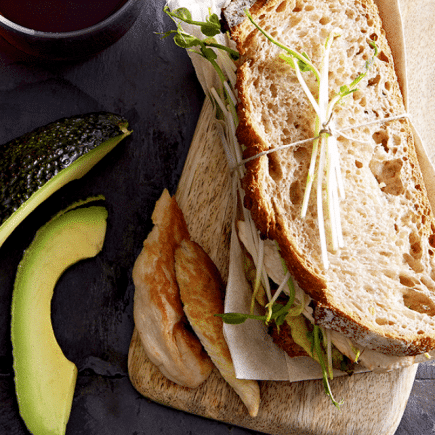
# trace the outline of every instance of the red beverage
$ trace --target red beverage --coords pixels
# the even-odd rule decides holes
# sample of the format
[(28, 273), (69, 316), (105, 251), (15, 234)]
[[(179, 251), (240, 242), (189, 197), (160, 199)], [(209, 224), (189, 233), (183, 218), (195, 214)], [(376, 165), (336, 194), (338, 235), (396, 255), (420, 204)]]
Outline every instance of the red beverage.
[(22, 26), (35, 30), (46, 32), (67, 32), (82, 29), (94, 25), (108, 17), (118, 10), (127, 0), (0, 0), (0, 14), (11, 21)]

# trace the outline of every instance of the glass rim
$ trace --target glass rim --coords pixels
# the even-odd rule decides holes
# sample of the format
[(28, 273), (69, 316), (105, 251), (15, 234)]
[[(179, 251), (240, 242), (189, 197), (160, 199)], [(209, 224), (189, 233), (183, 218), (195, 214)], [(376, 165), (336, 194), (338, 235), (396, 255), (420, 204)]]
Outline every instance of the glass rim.
[(12, 21), (0, 14), (0, 25), (2, 24), (7, 26), (13, 30), (30, 36), (51, 40), (56, 39), (65, 39), (83, 36), (105, 28), (113, 22), (117, 20), (118, 16), (122, 14), (127, 7), (132, 3), (136, 2), (138, 0), (127, 0), (119, 9), (103, 20), (91, 26), (81, 29), (65, 32), (48, 32), (36, 30), (20, 25)]

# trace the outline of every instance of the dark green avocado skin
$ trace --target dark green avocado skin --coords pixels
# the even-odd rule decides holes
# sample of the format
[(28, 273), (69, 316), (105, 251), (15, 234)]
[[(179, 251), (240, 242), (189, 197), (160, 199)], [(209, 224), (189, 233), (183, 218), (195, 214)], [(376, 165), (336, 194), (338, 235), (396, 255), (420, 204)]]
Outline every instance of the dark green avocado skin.
[(0, 146), (0, 225), (24, 202), (36, 191), (59, 172), (70, 165), (81, 156), (85, 154), (105, 141), (122, 133), (120, 125), (128, 122), (122, 117), (113, 113), (103, 112), (97, 112), (60, 119), (36, 129)]

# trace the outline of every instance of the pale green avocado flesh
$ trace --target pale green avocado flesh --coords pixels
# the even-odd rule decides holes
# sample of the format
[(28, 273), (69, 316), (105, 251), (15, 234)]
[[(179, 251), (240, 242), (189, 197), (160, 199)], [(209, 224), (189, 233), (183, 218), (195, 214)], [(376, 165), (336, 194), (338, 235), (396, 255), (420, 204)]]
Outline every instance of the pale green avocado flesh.
[(72, 209), (58, 215), (41, 228), (26, 251), (19, 265), (13, 291), (11, 336), (12, 340), (16, 391), (20, 413), (28, 429), (35, 435), (64, 434), (71, 410), (77, 374), (77, 367), (65, 357), (56, 340), (51, 321), (51, 301), (56, 283), (66, 269), (81, 260), (93, 257), (99, 253), (103, 246), (106, 229), (107, 210), (103, 207), (94, 205), (89, 207)]

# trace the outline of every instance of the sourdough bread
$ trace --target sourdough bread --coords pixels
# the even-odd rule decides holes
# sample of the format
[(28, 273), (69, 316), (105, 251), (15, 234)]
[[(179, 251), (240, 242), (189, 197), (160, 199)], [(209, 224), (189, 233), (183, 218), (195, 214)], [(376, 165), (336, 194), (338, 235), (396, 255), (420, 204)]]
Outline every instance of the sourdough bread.
[[(349, 96), (334, 110), (333, 119), (338, 130), (351, 126), (356, 127), (345, 136), (337, 136), (346, 196), (341, 202), (341, 219), (345, 246), (335, 252), (329, 249), (329, 268), (325, 270), (321, 259), (315, 193), (311, 198), (306, 218), (301, 218), (301, 207), (307, 176), (312, 144), (290, 147), (255, 159), (246, 164), (246, 175), (244, 179), (245, 203), (263, 236), (277, 241), (288, 267), (300, 285), (315, 301), (315, 320), (317, 324), (342, 333), (359, 346), (390, 355), (400, 356), (421, 354), (435, 348), (435, 275), (434, 271), (435, 223), (416, 156), (411, 128), (406, 117), (386, 122), (380, 122), (406, 113), (390, 50), (375, 3), (371, 0), (274, 0), (257, 2), (251, 9), (251, 14), (259, 25), (284, 44), (307, 54), (315, 65), (320, 65), (325, 40), (334, 29), (339, 29), (341, 36), (334, 41), (330, 54), (329, 90), (331, 96), (343, 85), (348, 84), (364, 71), (365, 63), (374, 55), (368, 41), (375, 39), (380, 52), (366, 77), (358, 86), (359, 90)], [(246, 147), (245, 157), (254, 156), (260, 152), (313, 137), (315, 114), (292, 69), (277, 57), (282, 50), (270, 42), (246, 19), (232, 29), (232, 38), (236, 41), (241, 57), (238, 73), (239, 115), (238, 140)], [(307, 85), (314, 86), (312, 79), (306, 74)], [(361, 126), (372, 121), (377, 124)]]

